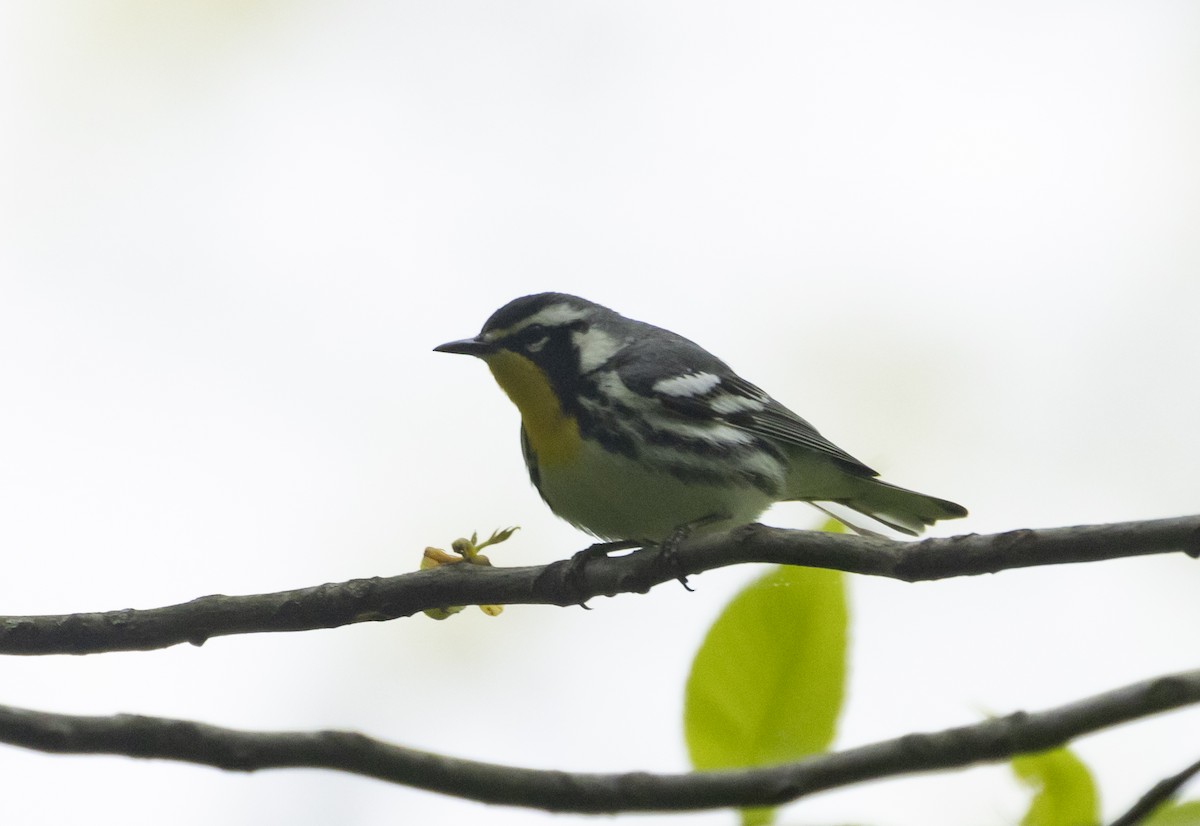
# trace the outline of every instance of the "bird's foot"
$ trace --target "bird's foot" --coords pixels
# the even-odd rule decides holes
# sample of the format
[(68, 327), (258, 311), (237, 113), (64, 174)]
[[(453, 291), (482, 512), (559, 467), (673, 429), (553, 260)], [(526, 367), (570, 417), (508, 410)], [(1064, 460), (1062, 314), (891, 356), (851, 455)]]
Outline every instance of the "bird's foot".
[(711, 514), (680, 525), (664, 540), (658, 546), (658, 565), (681, 584), (688, 592), (694, 591), (687, 582), (687, 574), (683, 571), (678, 554), (679, 545), (698, 529), (719, 522), (724, 521), (727, 517), (717, 514)]
[[(584, 572), (588, 562), (596, 558), (606, 558), (609, 553), (643, 547), (641, 543), (625, 540), (597, 543), (574, 554), (568, 562), (565, 577), (567, 584), (577, 592), (582, 593), (584, 581)], [(585, 609), (590, 610), (585, 599), (581, 599), (579, 605)]]

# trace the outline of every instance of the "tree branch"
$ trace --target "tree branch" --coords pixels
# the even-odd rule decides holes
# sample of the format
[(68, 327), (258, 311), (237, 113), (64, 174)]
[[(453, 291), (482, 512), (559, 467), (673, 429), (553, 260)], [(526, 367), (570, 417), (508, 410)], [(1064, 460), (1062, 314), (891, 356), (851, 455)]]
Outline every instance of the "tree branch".
[(213, 595), (162, 608), (57, 615), (0, 617), (0, 654), (83, 654), (123, 650), (150, 650), (188, 642), (198, 645), (215, 636), (265, 632), (300, 631), (409, 616), (423, 610), (454, 605), (499, 604), (574, 605), (600, 595), (647, 591), (662, 582), (733, 564), (759, 562), (802, 565), (899, 579), (910, 582), (991, 573), (1008, 569), (1177, 552), (1200, 558), (1200, 515), (1159, 520), (902, 541), (854, 535), (777, 529), (758, 525), (743, 526), (727, 532), (690, 538), (680, 543), (674, 565), (666, 566), (654, 548), (615, 558), (597, 558), (573, 569), (568, 559), (545, 566), (497, 568), (475, 565), (451, 565), (385, 578), (372, 578), (253, 596)]
[(1180, 772), (1159, 782), (1144, 795), (1124, 814), (1112, 822), (1109, 826), (1134, 826), (1141, 823), (1159, 807), (1175, 796), (1186, 783), (1200, 772), (1200, 759)]
[(1016, 712), (1005, 717), (934, 733), (919, 733), (771, 768), (670, 775), (641, 773), (591, 774), (525, 769), (459, 759), (388, 744), (357, 733), (338, 731), (264, 733), (232, 730), (189, 721), (126, 715), (91, 717), (61, 715), (0, 706), (0, 741), (46, 752), (108, 754), (175, 760), (241, 771), (303, 767), (337, 770), (477, 801), (577, 813), (690, 810), (779, 805), (821, 791), (873, 779), (948, 769), (1007, 759), (1013, 755), (1058, 747), (1073, 738), (1145, 716), (1200, 701), (1199, 670), (1160, 677), (1038, 713)]

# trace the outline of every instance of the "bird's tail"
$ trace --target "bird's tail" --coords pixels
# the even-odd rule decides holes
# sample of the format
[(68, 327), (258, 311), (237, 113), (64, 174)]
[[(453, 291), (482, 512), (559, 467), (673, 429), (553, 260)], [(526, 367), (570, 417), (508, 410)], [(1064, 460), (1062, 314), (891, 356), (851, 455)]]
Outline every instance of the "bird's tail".
[(844, 481), (850, 482), (848, 495), (835, 501), (905, 534), (916, 536), (921, 534), (925, 528), (940, 520), (965, 517), (968, 512), (963, 506), (947, 500), (906, 489), (869, 477), (855, 477)]

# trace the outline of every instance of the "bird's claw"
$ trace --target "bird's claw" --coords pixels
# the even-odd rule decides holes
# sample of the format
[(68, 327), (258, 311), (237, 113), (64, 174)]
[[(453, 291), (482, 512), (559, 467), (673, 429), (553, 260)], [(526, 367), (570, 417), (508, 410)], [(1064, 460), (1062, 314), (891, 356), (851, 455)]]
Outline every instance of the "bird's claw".
[[(629, 541), (612, 541), (594, 544), (574, 554), (567, 562), (567, 567), (564, 577), (567, 584), (575, 593), (582, 594), (585, 581), (585, 569), (589, 561), (596, 558), (606, 558), (609, 553), (621, 550), (627, 550), (641, 547), (641, 543)], [(586, 610), (590, 610), (590, 606), (586, 605), (586, 599), (582, 599), (577, 603)]]

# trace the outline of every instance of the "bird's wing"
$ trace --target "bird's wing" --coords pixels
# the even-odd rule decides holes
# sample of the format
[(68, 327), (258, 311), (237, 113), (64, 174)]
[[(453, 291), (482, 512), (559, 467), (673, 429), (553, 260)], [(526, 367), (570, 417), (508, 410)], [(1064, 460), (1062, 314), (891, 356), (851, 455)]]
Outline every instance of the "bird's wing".
[(846, 470), (857, 475), (876, 477), (878, 473), (825, 438), (811, 424), (735, 373), (728, 365), (689, 340), (665, 331), (657, 331), (658, 335), (645, 337), (623, 350), (616, 367), (624, 384), (640, 395), (655, 398), (667, 409), (694, 422), (721, 422), (786, 445), (794, 445), (831, 458)]
[(874, 476), (878, 473), (825, 438), (813, 425), (784, 406), (756, 386), (730, 372), (722, 374), (702, 373), (658, 383), (652, 392), (666, 408), (693, 419), (720, 421), (763, 437), (810, 450), (836, 460), (839, 465), (855, 474)]

